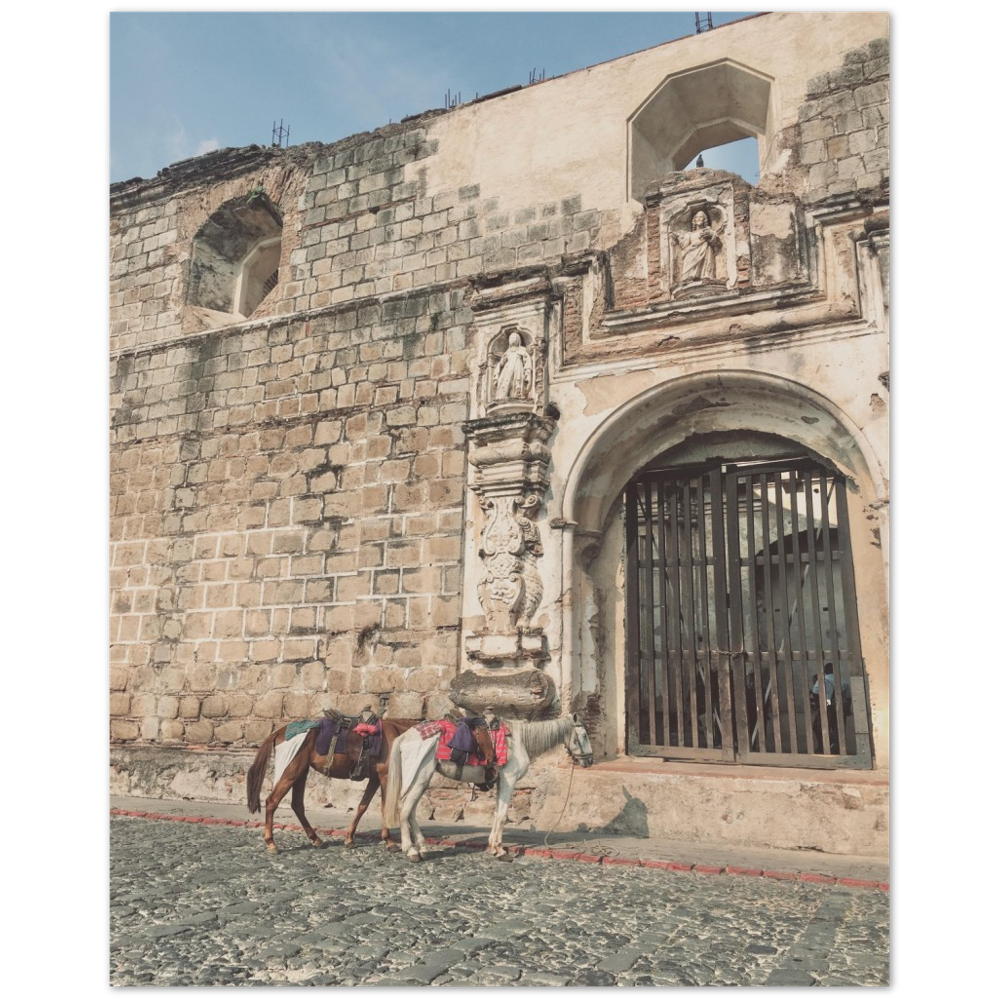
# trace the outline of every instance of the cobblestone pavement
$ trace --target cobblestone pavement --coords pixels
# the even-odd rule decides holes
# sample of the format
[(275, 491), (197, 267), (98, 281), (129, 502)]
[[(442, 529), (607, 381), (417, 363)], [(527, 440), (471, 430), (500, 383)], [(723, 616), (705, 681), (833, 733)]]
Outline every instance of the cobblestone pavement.
[(826, 885), (521, 858), (507, 865), (478, 854), (441, 847), (418, 866), (372, 842), (349, 850), (336, 841), (317, 851), (297, 832), (277, 832), (278, 856), (267, 855), (258, 829), (113, 818), (110, 830), (111, 880), (110, 985), (457, 985), (500, 986), (889, 985), (887, 893)]

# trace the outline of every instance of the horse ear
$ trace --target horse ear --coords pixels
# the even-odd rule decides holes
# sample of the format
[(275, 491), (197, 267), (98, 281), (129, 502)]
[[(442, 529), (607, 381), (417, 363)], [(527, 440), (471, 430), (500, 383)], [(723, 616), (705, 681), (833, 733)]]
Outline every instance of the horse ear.
[(579, 724), (579, 717), (577, 713), (573, 713), (572, 715), (572, 719), (574, 724)]

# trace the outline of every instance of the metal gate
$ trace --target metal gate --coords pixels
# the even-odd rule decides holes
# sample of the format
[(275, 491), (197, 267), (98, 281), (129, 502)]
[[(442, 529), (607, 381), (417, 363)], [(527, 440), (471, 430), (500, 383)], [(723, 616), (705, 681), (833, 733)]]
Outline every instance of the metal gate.
[(740, 463), (643, 472), (626, 487), (627, 729), (629, 754), (669, 758), (820, 767), (872, 767), (867, 687), (861, 655), (844, 477), (806, 459), (758, 464)]

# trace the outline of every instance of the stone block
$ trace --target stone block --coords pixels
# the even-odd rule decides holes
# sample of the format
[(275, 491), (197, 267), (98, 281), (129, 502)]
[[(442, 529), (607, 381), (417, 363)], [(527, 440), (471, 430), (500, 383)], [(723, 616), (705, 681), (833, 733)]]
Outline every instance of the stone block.
[(180, 699), (174, 696), (161, 696), (158, 700), (156, 713), (159, 718), (171, 720), (178, 718), (180, 710)]
[(252, 712), (253, 717), (274, 720), (280, 719), (282, 710), (282, 695), (281, 691), (270, 690), (259, 697), (254, 704)]
[(116, 692), (111, 695), (110, 702), (110, 715), (122, 717), (130, 715), (131, 701), (131, 696), (122, 692)]
[(191, 695), (184, 695), (179, 698), (178, 713), (178, 718), (185, 720), (196, 719), (201, 715), (201, 699)]
[(201, 717), (211, 719), (224, 718), (228, 713), (228, 708), (227, 699), (221, 695), (211, 695), (202, 700), (201, 711)]
[(212, 741), (214, 734), (214, 723), (206, 720), (200, 720), (192, 722), (186, 724), (184, 730), (184, 737), (186, 742), (190, 744), (206, 744)]
[(292, 719), (307, 718), (311, 715), (312, 701), (312, 695), (305, 693), (288, 693), (283, 696), (282, 711), (283, 717)]
[(315, 660), (317, 649), (317, 640), (313, 638), (304, 638), (300, 639), (285, 639), (282, 646), (282, 657), (285, 661), (308, 660)]
[(138, 739), (139, 735), (139, 726), (134, 722), (123, 720), (113, 719), (111, 723), (110, 731), (112, 740), (131, 741)]

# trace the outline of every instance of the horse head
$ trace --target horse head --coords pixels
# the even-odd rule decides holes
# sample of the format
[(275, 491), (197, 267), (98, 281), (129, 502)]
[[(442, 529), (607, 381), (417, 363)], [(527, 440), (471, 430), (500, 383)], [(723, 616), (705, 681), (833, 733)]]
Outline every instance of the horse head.
[(572, 757), (574, 762), (585, 768), (590, 767), (594, 761), (594, 755), (588, 733), (577, 715), (572, 715), (573, 723), (573, 728), (567, 743), (567, 748)]

